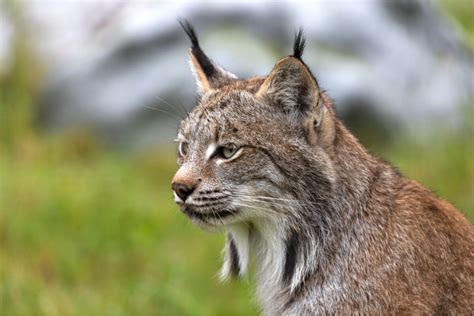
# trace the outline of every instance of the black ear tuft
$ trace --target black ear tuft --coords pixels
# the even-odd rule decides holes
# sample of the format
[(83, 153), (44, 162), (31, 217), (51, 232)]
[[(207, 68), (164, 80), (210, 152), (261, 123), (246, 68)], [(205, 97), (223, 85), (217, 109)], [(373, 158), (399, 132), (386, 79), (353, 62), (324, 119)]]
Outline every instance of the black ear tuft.
[(216, 74), (216, 70), (212, 62), (202, 50), (199, 45), (199, 41), (193, 26), (191, 25), (189, 21), (185, 20), (180, 20), (179, 22), (182, 27), (190, 39), (192, 44), (191, 49), (192, 53), (197, 60), (206, 76), (211, 77)]
[(298, 32), (295, 35), (295, 37), (293, 47), (293, 57), (297, 58), (301, 60), (305, 46), (305, 42), (304, 33), (302, 28), (300, 28)]
[(183, 29), (186, 33), (191, 41), (192, 47), (199, 47), (199, 42), (195, 31), (193, 26), (191, 25), (189, 21), (185, 20), (180, 20), (177, 22), (179, 22)]

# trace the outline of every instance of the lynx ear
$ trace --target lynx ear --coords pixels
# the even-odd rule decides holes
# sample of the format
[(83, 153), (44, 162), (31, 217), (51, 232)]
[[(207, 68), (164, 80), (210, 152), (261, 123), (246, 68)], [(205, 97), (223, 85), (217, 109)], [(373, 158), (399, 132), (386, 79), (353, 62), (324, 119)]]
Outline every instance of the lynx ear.
[(301, 114), (309, 113), (313, 108), (317, 106), (319, 97), (319, 89), (315, 80), (306, 66), (300, 59), (291, 56), (282, 59), (276, 64), (271, 73), (266, 79), (256, 94), (257, 98), (270, 98), (273, 103), (279, 106), (286, 112), (291, 113), (295, 111)]
[(293, 47), (293, 55), (284, 58), (277, 62), (271, 73), (264, 82), (257, 93), (257, 98), (263, 98), (267, 97), (271, 99), (272, 103), (276, 104), (281, 107), (286, 112), (292, 113), (296, 110), (299, 114), (307, 113), (318, 104), (319, 90), (316, 80), (312, 75), (310, 71), (301, 59), (305, 45), (305, 40), (301, 29), (296, 35)]
[(256, 98), (269, 100), (271, 104), (273, 104), (294, 117), (298, 118), (298, 123), (302, 123), (306, 131), (306, 136), (309, 143), (314, 144), (319, 143), (324, 146), (329, 146), (334, 138), (334, 125), (328, 109), (322, 100), (319, 87), (317, 81), (301, 58), (304, 50), (305, 42), (301, 29), (296, 35), (293, 50), (293, 55), (284, 58), (278, 61), (270, 74), (265, 80), (256, 94)]
[(191, 68), (196, 77), (199, 93), (205, 93), (212, 89), (218, 88), (237, 78), (235, 75), (225, 70), (210, 59), (202, 50), (199, 45), (199, 42), (195, 31), (192, 25), (187, 21), (179, 21), (180, 24), (190, 39), (191, 43), (190, 54), (190, 62)]

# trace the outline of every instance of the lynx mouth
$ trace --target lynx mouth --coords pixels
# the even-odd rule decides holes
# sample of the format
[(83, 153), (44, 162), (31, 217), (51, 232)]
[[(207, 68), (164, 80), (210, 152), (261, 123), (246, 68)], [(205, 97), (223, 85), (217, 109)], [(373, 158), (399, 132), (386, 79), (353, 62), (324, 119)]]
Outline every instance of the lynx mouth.
[(194, 207), (185, 205), (180, 205), (181, 211), (189, 217), (189, 218), (207, 222), (210, 220), (221, 221), (225, 218), (229, 217), (238, 213), (238, 209), (218, 209), (202, 210), (198, 210)]

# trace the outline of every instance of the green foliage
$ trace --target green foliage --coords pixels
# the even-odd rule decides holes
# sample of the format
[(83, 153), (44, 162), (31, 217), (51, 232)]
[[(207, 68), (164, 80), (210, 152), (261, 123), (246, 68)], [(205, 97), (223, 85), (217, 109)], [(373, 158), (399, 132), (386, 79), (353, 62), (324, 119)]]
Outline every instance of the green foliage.
[(451, 17), (461, 30), (463, 30), (466, 36), (466, 41), (468, 46), (470, 46), (471, 50), (474, 50), (474, 5), (472, 0), (442, 0), (440, 3), (442, 8), (449, 17)]
[(142, 157), (130, 157), (104, 152), (100, 154), (78, 156), (50, 149), (60, 147), (62, 143), (54, 143), (51, 148), (43, 147), (32, 157), (9, 156), (1, 158), (2, 190), (1, 254), (4, 259), (0, 292), (5, 315), (185, 315), (254, 314), (255, 310), (250, 303), (247, 283), (220, 285), (215, 276), (219, 263), (219, 254), (224, 237), (202, 232), (187, 221), (173, 204), (169, 183), (175, 168), (174, 158), (169, 155), (150, 154)]
[(20, 142), (33, 137), (32, 132), (33, 121), (35, 112), (33, 108), (34, 104), (34, 99), (37, 94), (41, 75), (41, 70), (38, 63), (35, 59), (32, 47), (28, 44), (26, 32), (21, 25), (21, 15), (15, 2), (9, 1), (4, 4), (3, 9), (9, 13), (10, 20), (16, 28), (16, 33), (12, 42), (12, 53), (8, 71), (5, 73), (0, 73), (0, 144), (4, 146), (13, 146)]

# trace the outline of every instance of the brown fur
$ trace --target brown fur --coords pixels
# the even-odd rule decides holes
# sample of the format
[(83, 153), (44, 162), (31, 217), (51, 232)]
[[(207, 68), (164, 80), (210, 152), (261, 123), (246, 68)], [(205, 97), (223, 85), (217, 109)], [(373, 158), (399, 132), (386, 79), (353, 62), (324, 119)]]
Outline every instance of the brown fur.
[[(244, 275), (249, 256), (255, 257), (257, 273), (257, 291), (265, 313), (305, 315), (316, 314), (452, 314), (469, 315), (474, 313), (474, 229), (467, 219), (449, 203), (439, 198), (418, 183), (404, 177), (387, 163), (369, 154), (337, 117), (331, 100), (319, 87), (315, 78), (301, 59), (304, 41), (295, 46), (298, 53), (284, 58), (277, 63), (269, 76), (242, 80), (204, 59), (208, 69), (202, 69), (198, 58), (192, 56), (193, 65), (201, 83), (202, 97), (200, 104), (181, 124), (178, 141), (189, 145), (189, 151), (178, 157), (180, 168), (173, 180), (173, 188), (178, 192), (178, 185), (193, 186), (189, 200), (176, 199), (181, 208), (195, 223), (204, 228), (222, 228), (228, 231), (227, 252), (223, 274)], [(237, 157), (226, 158), (210, 155), (210, 147), (223, 148), (233, 142), (239, 149)], [(203, 54), (195, 37), (193, 49)], [(212, 73), (213, 78), (206, 78), (206, 73)]]

